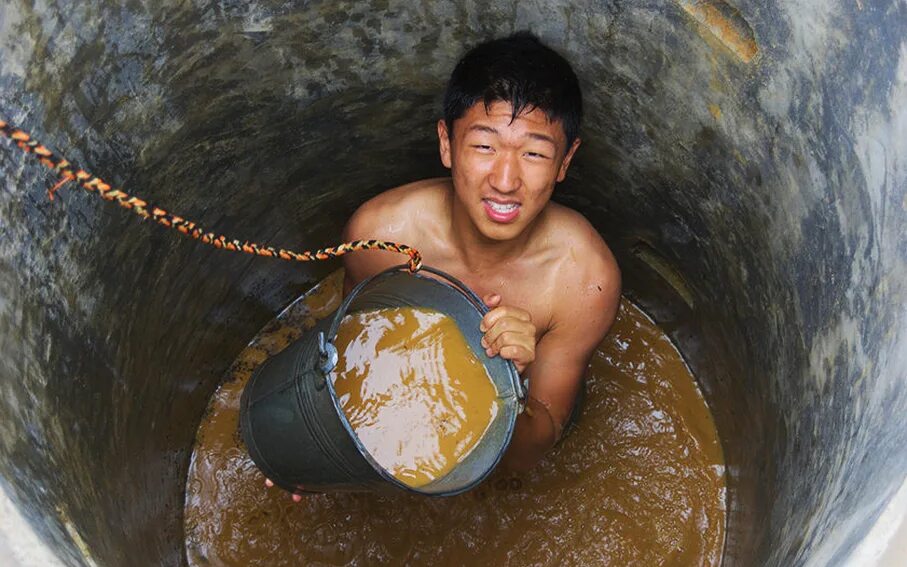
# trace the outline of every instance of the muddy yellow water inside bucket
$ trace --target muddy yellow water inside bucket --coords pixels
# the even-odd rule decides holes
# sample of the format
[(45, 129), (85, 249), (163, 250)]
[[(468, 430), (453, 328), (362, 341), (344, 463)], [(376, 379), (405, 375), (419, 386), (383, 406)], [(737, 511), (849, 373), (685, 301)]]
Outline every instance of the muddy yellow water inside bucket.
[(353, 430), (372, 457), (399, 480), (412, 487), (423, 486), (445, 475), (474, 448), (498, 412), (498, 393), (485, 367), (474, 354), (454, 320), (444, 314), (428, 309), (404, 307), (354, 313), (345, 317), (334, 342), (340, 355), (331, 376), (337, 396)]
[(427, 498), (418, 494), (350, 493), (341, 492), (307, 495), (297, 504), (284, 491), (264, 486), (264, 476), (251, 460), (239, 434), (240, 396), (255, 369), (334, 311), (342, 299), (343, 272), (336, 272), (268, 324), (236, 358), (200, 424), (187, 478), (185, 510), (186, 555), (189, 566), (290, 567), (301, 565), (510, 565), (516, 567), (539, 565), (698, 565), (715, 567), (720, 564), (726, 518), (724, 461), (715, 425), (694, 379), (667, 335), (630, 302), (623, 299), (615, 326), (596, 351), (587, 373), (586, 398), (576, 425), (542, 463), (530, 472), (515, 476), (499, 470), (474, 490), (448, 498)]

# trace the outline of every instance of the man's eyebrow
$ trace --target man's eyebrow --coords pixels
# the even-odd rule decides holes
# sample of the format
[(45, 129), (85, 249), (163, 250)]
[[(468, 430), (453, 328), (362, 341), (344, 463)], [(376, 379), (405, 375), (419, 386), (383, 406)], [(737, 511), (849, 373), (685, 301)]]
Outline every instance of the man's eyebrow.
[[(499, 134), (498, 130), (490, 126), (478, 124), (475, 124), (469, 127), (468, 131), (477, 131), (495, 134)], [(548, 142), (554, 146), (557, 147), (555, 140), (551, 137), (540, 133), (530, 132), (525, 135), (537, 140)]]
[(543, 141), (547, 141), (556, 147), (556, 143), (554, 139), (549, 136), (543, 134), (530, 132), (526, 135), (531, 138)]
[(500, 133), (494, 128), (489, 126), (476, 124), (471, 126), (467, 131), (478, 131), (496, 134)]

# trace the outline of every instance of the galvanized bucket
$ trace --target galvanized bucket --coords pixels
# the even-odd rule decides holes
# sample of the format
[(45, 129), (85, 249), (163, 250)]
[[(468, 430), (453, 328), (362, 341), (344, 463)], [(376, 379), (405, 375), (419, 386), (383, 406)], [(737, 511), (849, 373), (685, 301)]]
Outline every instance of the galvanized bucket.
[[(522, 408), (525, 393), (513, 364), (499, 357), (489, 358), (480, 343), (482, 336), (479, 325), (487, 309), (481, 300), (461, 282), (443, 272), (427, 267), (414, 275), (400, 265), (376, 275), (356, 286), (333, 315), (325, 318), (294, 343), (262, 364), (254, 373), (242, 395), (240, 425), (243, 438), (252, 460), (274, 484), (292, 492), (399, 490), (434, 496), (450, 496), (466, 491), (480, 483), (497, 465), (510, 441), (517, 416)], [(352, 429), (339, 403), (329, 374), (339, 359), (333, 343), (342, 319), (349, 313), (394, 307), (420, 307), (436, 310), (454, 319), (474, 353), (487, 369), (499, 394), (500, 409), (479, 444), (449, 473), (424, 486), (413, 488), (399, 481), (372, 458)], [(442, 279), (425, 276), (421, 272), (428, 272)]]

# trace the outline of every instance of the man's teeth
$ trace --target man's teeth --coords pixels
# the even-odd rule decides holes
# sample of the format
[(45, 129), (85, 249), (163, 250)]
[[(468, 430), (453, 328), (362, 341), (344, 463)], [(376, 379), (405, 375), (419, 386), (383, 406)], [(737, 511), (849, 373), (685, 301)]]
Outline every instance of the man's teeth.
[(486, 201), (495, 212), (502, 213), (508, 213), (513, 211), (520, 206), (516, 203), (501, 204), (491, 201)]

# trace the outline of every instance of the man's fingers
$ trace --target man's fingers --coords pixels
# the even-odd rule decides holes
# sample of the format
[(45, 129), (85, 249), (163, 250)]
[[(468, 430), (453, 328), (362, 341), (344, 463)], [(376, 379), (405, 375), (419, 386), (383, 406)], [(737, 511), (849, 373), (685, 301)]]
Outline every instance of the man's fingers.
[[(291, 495), (292, 500), (297, 503), (302, 501), (302, 494), (295, 493)], [(267, 478), (265, 478), (265, 485), (267, 488), (271, 488), (275, 486), (274, 482)], [(297, 486), (297, 488), (301, 489), (301, 486)]]
[[(525, 310), (510, 306), (500, 306), (491, 310), (484, 316), (479, 328), (484, 334), (481, 343), (486, 350), (486, 355), (492, 357), (499, 354), (504, 358), (512, 361), (520, 373), (535, 359), (535, 352), (536, 328), (532, 322), (531, 314)], [(486, 304), (490, 305), (496, 294), (492, 294), (485, 297)]]
[(490, 344), (486, 349), (486, 354), (490, 357), (498, 355), (510, 360), (527, 364), (534, 359), (534, 342), (530, 340), (524, 335), (520, 334), (504, 333), (495, 342)]
[(534, 361), (534, 352), (526, 347), (514, 345), (508, 345), (501, 348), (500, 353), (503, 358), (514, 361), (517, 365), (520, 372), (527, 366)]
[[(534, 350), (521, 345), (506, 345), (500, 349), (499, 353), (501, 357), (512, 362), (515, 366), (518, 373), (522, 374), (526, 367), (534, 361), (535, 357)], [(486, 349), (487, 356), (495, 356), (491, 353), (491, 349)]]
[(511, 318), (531, 322), (531, 316), (529, 312), (522, 309), (508, 306), (499, 307), (490, 311), (484, 316), (480, 326), (480, 331), (485, 332), (493, 327), (497, 322), (503, 318)]
[(486, 348), (486, 354), (490, 357), (499, 355), (508, 360), (519, 360), (527, 364), (535, 359), (533, 350), (528, 345), (511, 343), (509, 344), (496, 344)]
[[(302, 501), (302, 494), (295, 493), (291, 495), (292, 500), (297, 503)], [(274, 482), (267, 478), (265, 478), (265, 485), (267, 488), (271, 488), (275, 486)], [(301, 486), (297, 488), (302, 488)]]
[(500, 294), (492, 293), (487, 295), (482, 299), (487, 307), (492, 308), (496, 307), (500, 304), (501, 298)]
[(535, 339), (535, 328), (532, 323), (522, 320), (508, 318), (500, 320), (486, 332), (483, 338), (483, 346), (487, 347), (492, 346), (499, 341), (500, 336), (505, 333), (518, 334), (522, 334), (534, 343)]
[(512, 356), (508, 356), (502, 351), (507, 347), (518, 347), (524, 350), (528, 353), (534, 352), (534, 338), (525, 333), (517, 331), (505, 331), (499, 335), (496, 339), (489, 342), (486, 350), (490, 350), (495, 354), (500, 354), (506, 358), (513, 358)]

